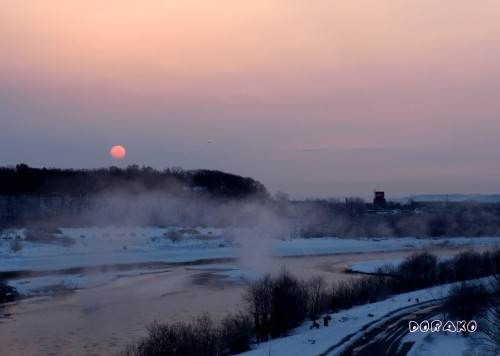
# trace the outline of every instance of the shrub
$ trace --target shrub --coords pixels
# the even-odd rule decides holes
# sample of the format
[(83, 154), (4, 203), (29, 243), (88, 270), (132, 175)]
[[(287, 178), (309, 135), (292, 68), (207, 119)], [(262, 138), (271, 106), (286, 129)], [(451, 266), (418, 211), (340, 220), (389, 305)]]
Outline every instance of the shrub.
[[(479, 322), (481, 326), (481, 332), (474, 336), (474, 341), (478, 347), (477, 349), (483, 354), (500, 355), (500, 273), (496, 273), (485, 281), (485, 288), (489, 291), (490, 295), (486, 302), (484, 309), (480, 314), (479, 318)], [(496, 252), (500, 251), (498, 248)]]
[(452, 270), (453, 280), (461, 280), (472, 279), (480, 277), (482, 274), (481, 272), (483, 263), (482, 256), (478, 253), (474, 251), (465, 251), (453, 257), (453, 258), (450, 262), (450, 269)]
[(10, 251), (14, 253), (18, 252), (23, 249), (23, 245), (19, 239), (13, 239), (15, 240), (11, 240), (10, 245)]
[(403, 283), (403, 291), (408, 291), (413, 289), (421, 289), (436, 284), (437, 266), (437, 257), (426, 251), (424, 252), (414, 254), (404, 260), (398, 267), (396, 271), (396, 274)]
[(50, 233), (40, 229), (26, 229), (25, 234), (25, 240), (30, 242), (43, 243), (52, 243), (58, 238), (52, 233)]
[[(445, 306), (450, 317), (460, 320), (470, 321), (484, 312), (489, 295), (486, 289), (482, 284), (473, 282), (464, 281), (459, 284), (451, 288)], [(467, 336), (467, 331), (465, 331), (463, 336)]]
[(242, 314), (228, 316), (219, 323), (215, 323), (206, 313), (194, 319), (191, 323), (178, 322), (170, 324), (164, 323), (154, 322), (147, 327), (148, 335), (138, 341), (127, 346), (122, 355), (133, 356), (146, 356), (166, 356), (219, 355), (242, 352), (248, 350), (252, 339), (251, 324), (250, 319), (246, 316)]
[(304, 282), (298, 280), (287, 271), (284, 268), (277, 277), (273, 278), (268, 275), (260, 280), (251, 284), (248, 289), (245, 298), (249, 305), (249, 312), (254, 322), (254, 330), (258, 342), (268, 340), (269, 336), (273, 338), (285, 335), (292, 329), (296, 327), (306, 318), (307, 312), (308, 296), (307, 289)]
[(384, 299), (393, 294), (398, 282), (392, 277), (383, 275), (381, 276), (369, 275), (371, 276), (363, 276), (359, 278), (352, 278), (346, 281), (341, 281), (332, 285), (331, 291), (329, 297), (329, 304), (331, 309), (335, 311), (344, 309), (348, 309), (356, 305), (360, 305), (375, 302)]
[(0, 281), (0, 303), (9, 302), (13, 301), (19, 298), (19, 295), (17, 291), (14, 287), (9, 286), (5, 284)]
[(272, 291), (271, 331), (271, 337), (277, 337), (284, 336), (292, 329), (296, 327), (306, 318), (307, 312), (307, 304), (308, 296), (305, 284), (289, 273), (287, 270), (283, 269), (274, 281)]
[(58, 242), (64, 247), (69, 247), (75, 244), (76, 244), (76, 240), (68, 236), (63, 236), (58, 238)]
[(249, 350), (253, 337), (252, 324), (250, 316), (246, 314), (241, 313), (233, 315), (229, 315), (222, 319), (220, 326), (220, 330), (222, 342), (222, 350), (224, 353), (237, 354)]
[(252, 319), (253, 319), (254, 331), (257, 343), (268, 340), (269, 339), (272, 308), (272, 281), (271, 277), (268, 273), (266, 276), (250, 284), (244, 297), (249, 306), (249, 313)]
[(74, 239), (68, 236), (57, 236), (58, 233), (47, 231), (43, 229), (27, 229), (25, 232), (25, 241), (35, 242), (36, 243), (55, 244), (59, 244), (65, 247), (73, 246), (76, 242)]
[(314, 320), (318, 319), (321, 313), (327, 309), (328, 301), (326, 289), (327, 286), (325, 281), (321, 276), (316, 276), (309, 280), (306, 284), (308, 299), (308, 303), (307, 307), (309, 319)]
[(169, 230), (166, 234), (165, 232), (164, 236), (172, 241), (172, 243), (178, 242), (182, 240), (182, 235), (178, 232), (173, 229), (171, 230)]
[(179, 234), (194, 235), (200, 235), (201, 233), (197, 229), (191, 228), (184, 228), (177, 231)]

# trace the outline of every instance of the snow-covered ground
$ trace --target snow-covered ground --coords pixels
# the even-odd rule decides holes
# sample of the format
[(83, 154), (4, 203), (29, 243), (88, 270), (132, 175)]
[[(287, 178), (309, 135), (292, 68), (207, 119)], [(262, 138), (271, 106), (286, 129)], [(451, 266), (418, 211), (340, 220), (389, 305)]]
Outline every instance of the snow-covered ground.
[(462, 355), (469, 346), (467, 343), (468, 340), (458, 333), (445, 335), (444, 333), (427, 333), (417, 332), (406, 335), (401, 341), (402, 343), (409, 342), (413, 342), (415, 343), (408, 353), (407, 356), (427, 356), (431, 355), (448, 356), (453, 356)]
[[(25, 295), (37, 296), (0, 308), (0, 354), (24, 355), (29, 354), (111, 354), (121, 350), (127, 342), (145, 334), (145, 326), (154, 320), (188, 320), (206, 310), (217, 317), (244, 308), (242, 297), (246, 283), (269, 272), (274, 273), (284, 266), (302, 279), (318, 274), (331, 281), (349, 277), (342, 273), (346, 266), (354, 261), (390, 259), (394, 261), (421, 248), (450, 250), (491, 247), (500, 244), (500, 238), (465, 238), (443, 239), (389, 238), (344, 239), (334, 238), (294, 239), (270, 239), (260, 232), (249, 229), (232, 229), (202, 228), (177, 230), (179, 238), (168, 238), (173, 229), (156, 227), (144, 228), (95, 228), (61, 228), (62, 235), (70, 238), (74, 244), (25, 242), (24, 230), (12, 231), (7, 239), (0, 239), (0, 273), (11, 276), (8, 282)], [(307, 323), (298, 329), (296, 335), (259, 346), (254, 353), (289, 354), (312, 354), (323, 351), (345, 336), (356, 332), (366, 323), (381, 317), (386, 313), (408, 305), (408, 297), (400, 296), (387, 301), (336, 314), (330, 327), (311, 331)], [(60, 298), (45, 297), (55, 290), (54, 286), (74, 290)], [(443, 295), (442, 288), (419, 293), (422, 302), (430, 297)], [(438, 343), (439, 339), (424, 339), (419, 347), (424, 351), (427, 343)], [(13, 249), (14, 241), (18, 241), (22, 249)], [(15, 275), (11, 273), (22, 271), (30, 273)]]
[[(398, 295), (380, 302), (355, 307), (346, 311), (330, 314), (332, 319), (328, 326), (324, 326), (320, 321), (320, 329), (310, 329), (311, 322), (306, 322), (292, 332), (289, 336), (262, 343), (251, 350), (241, 355), (249, 356), (285, 355), (289, 356), (316, 355), (338, 355), (347, 347), (362, 336), (361, 330), (367, 332), (381, 325), (390, 319), (400, 315), (405, 315), (411, 310), (433, 300), (439, 300), (447, 295), (449, 288), (454, 284), (450, 284)], [(448, 333), (445, 337), (444, 332), (434, 333), (425, 333), (418, 331), (404, 338), (401, 342), (414, 341), (408, 355), (461, 355), (466, 349), (465, 339), (461, 335)], [(443, 319), (439, 315), (437, 319)], [(419, 303), (415, 302), (418, 297)]]
[[(75, 243), (67, 246), (59, 243), (41, 243), (25, 241), (25, 230), (17, 230), (10, 233), (11, 239), (0, 240), (0, 272), (35, 271), (42, 275), (15, 278), (9, 283), (26, 295), (38, 293), (44, 286), (62, 284), (69, 288), (86, 288), (99, 286), (126, 275), (136, 275), (166, 271), (172, 265), (182, 263), (197, 263), (205, 261), (230, 260), (237, 260), (241, 262), (239, 267), (232, 265), (219, 265), (222, 270), (218, 274), (234, 280), (251, 280), (257, 278), (265, 272), (268, 267), (268, 261), (274, 257), (309, 256), (331, 254), (344, 254), (408, 250), (440, 247), (455, 248), (460, 247), (479, 248), (500, 244), (500, 238), (465, 238), (443, 239), (389, 238), (344, 239), (336, 238), (286, 239), (263, 239), (257, 232), (214, 228), (176, 229), (181, 232), (178, 240), (168, 239), (168, 233), (176, 230), (171, 228), (150, 227), (124, 228), (93, 228), (61, 228), (56, 237), (66, 236)], [(364, 261), (348, 266), (352, 271), (371, 272), (388, 263), (393, 264), (401, 263), (402, 259)], [(22, 249), (14, 251), (11, 246), (16, 237)], [(209, 268), (213, 274), (217, 274), (213, 263)], [(239, 233), (246, 237), (242, 239)]]
[(492, 246), (500, 243), (499, 237), (478, 238), (429, 239), (403, 238), (370, 238), (358, 239), (322, 238), (300, 239), (263, 239), (257, 233), (245, 232), (245, 239), (238, 236), (239, 230), (233, 233), (214, 228), (196, 228), (199, 234), (184, 234), (179, 241), (173, 241), (165, 236), (171, 229), (155, 227), (145, 228), (137, 228), (61, 228), (62, 236), (68, 237), (74, 241), (73, 245), (66, 246), (55, 243), (37, 243), (24, 240), (24, 230), (14, 231), (11, 236), (19, 235), (22, 248), (16, 252), (11, 249), (12, 240), (0, 240), (0, 272), (29, 270), (35, 271), (58, 270), (81, 267), (149, 263), (184, 263), (212, 259), (243, 259), (247, 256), (258, 258), (331, 254), (359, 253), (404, 250), (414, 250), (422, 248), (445, 247), (453, 248), (467, 246), (471, 248)]

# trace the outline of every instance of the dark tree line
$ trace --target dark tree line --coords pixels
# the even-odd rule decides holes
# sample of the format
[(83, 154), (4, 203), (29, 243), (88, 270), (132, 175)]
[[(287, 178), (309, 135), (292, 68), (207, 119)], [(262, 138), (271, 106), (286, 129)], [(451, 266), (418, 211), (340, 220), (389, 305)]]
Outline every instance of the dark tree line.
[(439, 261), (437, 257), (427, 252), (418, 253), (410, 256), (397, 266), (388, 266), (380, 268), (375, 274), (340, 282), (334, 285), (332, 289), (330, 307), (334, 310), (341, 310), (350, 308), (354, 306), (379, 301), (393, 295), (453, 282), (475, 279), (500, 273), (500, 249), (488, 251), (481, 254), (474, 251), (465, 251), (449, 259)]
[(294, 234), (299, 237), (314, 237), (331, 236), (352, 238), (364, 237), (448, 237), (465, 236), (469, 237), (488, 236), (500, 236), (500, 203), (482, 203), (470, 201), (460, 202), (410, 202), (405, 204), (392, 202), (388, 202), (384, 211), (375, 211), (372, 203), (365, 203), (361, 198), (351, 198), (345, 201), (331, 200), (293, 201), (278, 198), (274, 202), (274, 208), (277, 215), (294, 222), (295, 229)]
[(243, 314), (228, 315), (218, 323), (205, 314), (190, 322), (160, 323), (155, 321), (147, 327), (148, 332), (147, 336), (133, 343), (129, 344), (121, 354), (125, 356), (203, 356), (236, 354), (249, 350), (252, 339), (251, 322), (247, 315)]
[(170, 168), (160, 171), (147, 167), (139, 168), (136, 164), (123, 169), (115, 167), (85, 170), (46, 168), (33, 168), (24, 164), (20, 164), (15, 167), (0, 167), (0, 196), (63, 196), (80, 197), (104, 195), (114, 191), (123, 191), (138, 194), (148, 191), (166, 191), (177, 193), (187, 190), (191, 190), (197, 187), (202, 188), (199, 192), (205, 192), (213, 197), (222, 198), (244, 198), (252, 196), (268, 196), (265, 187), (254, 179), (212, 170), (184, 170), (180, 168)]
[[(67, 225), (92, 225), (94, 216), (109, 217), (109, 222), (116, 223), (128, 215), (140, 216), (147, 212), (151, 213), (138, 224), (174, 225), (209, 224), (216, 226), (227, 226), (243, 220), (245, 224), (251, 219), (247, 216), (242, 217), (237, 214), (247, 211), (235, 203), (252, 200), (259, 202), (259, 210), (289, 228), (288, 234), (292, 237), (316, 237), (329, 236), (353, 238), (360, 237), (410, 237), (500, 236), (500, 203), (456, 202), (410, 202), (406, 204), (387, 202), (383, 210), (375, 209), (372, 203), (365, 203), (361, 198), (349, 198), (344, 201), (332, 200), (315, 200), (291, 201), (285, 193), (277, 193), (274, 199), (270, 199), (265, 187), (254, 179), (212, 170), (183, 170), (179, 168), (171, 168), (160, 171), (147, 167), (130, 166), (125, 169), (114, 167), (86, 170), (34, 168), (21, 164), (15, 167), (0, 167), (0, 225), (21, 224), (42, 219), (62, 221)], [(118, 196), (127, 196), (132, 204), (119, 204), (112, 199)], [(159, 202), (159, 198), (170, 199), (170, 202)], [(232, 205), (231, 214), (223, 209)], [(147, 196), (150, 203), (141, 198)], [(140, 212), (131, 212), (136, 207)]]
[(132, 222), (137, 225), (199, 225), (208, 224), (216, 218), (212, 212), (221, 206), (244, 201), (265, 201), (269, 200), (265, 187), (256, 180), (218, 171), (204, 170), (183, 170), (179, 168), (171, 168), (160, 171), (147, 167), (130, 166), (123, 170), (115, 167), (87, 170), (32, 168), (22, 164), (12, 168), (0, 168), (0, 226), (19, 226), (41, 222), (71, 226), (83, 226), (99, 224)]

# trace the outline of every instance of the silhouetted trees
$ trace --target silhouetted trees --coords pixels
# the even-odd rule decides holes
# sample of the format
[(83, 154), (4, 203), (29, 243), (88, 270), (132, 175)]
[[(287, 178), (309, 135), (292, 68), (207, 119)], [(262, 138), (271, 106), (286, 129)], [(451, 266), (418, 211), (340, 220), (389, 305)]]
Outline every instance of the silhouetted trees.
[(138, 194), (152, 190), (157, 191), (161, 190), (180, 193), (184, 190), (192, 190), (197, 187), (201, 188), (198, 192), (205, 191), (213, 197), (232, 198), (246, 198), (252, 196), (267, 197), (266, 189), (261, 183), (250, 178), (212, 170), (183, 170), (179, 168), (166, 169), (162, 172), (149, 167), (139, 168), (136, 164), (123, 169), (114, 167), (86, 170), (82, 170), (47, 168), (33, 168), (24, 164), (20, 164), (15, 167), (0, 167), (0, 196), (64, 196), (81, 197), (101, 195), (116, 191)]
[(219, 322), (215, 322), (208, 314), (204, 314), (191, 322), (161, 323), (155, 321), (147, 327), (148, 332), (147, 336), (133, 343), (129, 344), (121, 354), (125, 356), (200, 356), (225, 355), (239, 353), (248, 350), (252, 340), (251, 322), (245, 314), (230, 314)]
[(437, 285), (479, 278), (495, 274), (500, 263), (500, 250), (496, 249), (482, 254), (472, 251), (465, 251), (451, 258), (440, 261), (433, 255), (425, 251), (413, 254), (405, 259), (402, 263), (394, 267), (388, 266), (381, 268), (374, 274), (338, 282), (333, 285), (329, 295), (330, 301), (330, 309), (335, 310), (348, 309), (354, 306), (382, 300), (392, 295), (430, 287)]
[[(175, 225), (200, 224), (211, 217), (208, 211), (207, 201), (218, 205), (235, 201), (254, 200), (264, 202), (270, 199), (263, 184), (252, 179), (218, 171), (202, 170), (183, 170), (179, 168), (167, 169), (161, 172), (149, 167), (130, 166), (125, 169), (114, 167), (86, 170), (31, 168), (23, 163), (13, 168), (0, 168), (0, 224), (15, 225), (23, 225), (43, 220), (68, 225), (81, 225), (111, 223), (126, 219), (127, 215), (145, 216), (139, 224), (164, 225), (171, 223)], [(102, 219), (107, 217), (108, 221), (91, 221)]]
[(484, 288), (489, 292), (489, 296), (485, 301), (484, 306), (479, 312), (478, 317), (482, 333), (474, 334), (474, 342), (478, 347), (479, 351), (483, 354), (500, 355), (500, 269), (494, 275), (484, 281)]
[(293, 276), (286, 270), (283, 269), (278, 276), (273, 278), (269, 274), (259, 281), (253, 282), (249, 287), (245, 299), (249, 305), (249, 313), (253, 320), (255, 336), (258, 342), (267, 341), (269, 337), (274, 338), (285, 335), (290, 330), (298, 326), (305, 318), (307, 314), (307, 303), (308, 297), (306, 287), (304, 283)]
[[(218, 322), (213, 321), (208, 315), (204, 315), (188, 323), (153, 323), (148, 328), (148, 336), (128, 346), (123, 355), (222, 355), (238, 353), (249, 349), (252, 343), (258, 343), (286, 335), (307, 319), (313, 320), (312, 328), (319, 328), (320, 324), (315, 321), (324, 315), (324, 326), (328, 324), (328, 313), (348, 309), (354, 306), (379, 301), (398, 293), (407, 292), (435, 285), (441, 282), (461, 281), (465, 278), (476, 278), (488, 276), (491, 271), (495, 275), (486, 280), (490, 283), (486, 286), (475, 282), (464, 282), (452, 288), (447, 305), (451, 317), (467, 320), (478, 317), (484, 328), (488, 328), (484, 338), (478, 341), (485, 350), (498, 350), (500, 317), (499, 301), (500, 279), (498, 275), (500, 260), (500, 249), (482, 253), (466, 252), (438, 263), (437, 258), (426, 251), (409, 256), (399, 266), (383, 268), (376, 275), (366, 275), (335, 283), (329, 288), (321, 277), (314, 277), (306, 281), (298, 279), (283, 268), (276, 277), (269, 274), (254, 282), (250, 283), (244, 297), (248, 307), (246, 312), (230, 315)], [(452, 272), (448, 279), (439, 280), (429, 272), (423, 271), (426, 267), (435, 273), (440, 268)], [(467, 263), (474, 263), (469, 274), (460, 274)]]
[(397, 268), (396, 275), (400, 280), (412, 285), (415, 289), (422, 289), (436, 284), (437, 266), (437, 257), (426, 251), (412, 255), (404, 260)]
[(322, 312), (328, 309), (327, 286), (326, 282), (323, 278), (319, 276), (315, 276), (306, 282), (306, 286), (308, 301), (307, 308), (308, 312), (308, 316), (310, 320), (315, 320), (319, 318)]
[(274, 211), (277, 216), (293, 222), (294, 226), (293, 236), (309, 238), (329, 236), (353, 238), (360, 237), (432, 237), (441, 238), (463, 236), (467, 237), (488, 236), (500, 236), (500, 203), (452, 202), (434, 202), (401, 204), (392, 202), (387, 202), (386, 210), (380, 211), (374, 210), (372, 206), (359, 198), (348, 198), (344, 201), (323, 199), (299, 201), (282, 199), (276, 197), (274, 201)]
[[(290, 200), (286, 193), (277, 193), (275, 199), (271, 199), (264, 186), (254, 179), (212, 170), (185, 170), (175, 167), (159, 171), (149, 167), (129, 166), (124, 169), (114, 167), (85, 170), (34, 168), (21, 164), (14, 167), (0, 167), (0, 223), (19, 225), (42, 219), (64, 220), (65, 224), (91, 224), (92, 213), (98, 212), (102, 217), (111, 215), (100, 211), (107, 207), (116, 215), (123, 216), (130, 207), (114, 203), (115, 196), (124, 196), (134, 199), (147, 195), (162, 198), (178, 199), (175, 204), (164, 203), (161, 211), (150, 211), (146, 223), (165, 225), (170, 223), (186, 225), (215, 222), (215, 225), (230, 224), (219, 214), (210, 214), (213, 207), (206, 201), (217, 201), (218, 205), (249, 200), (257, 201), (276, 218), (286, 222), (290, 227), (290, 236), (311, 238), (324, 236), (347, 237), (433, 237), (440, 238), (460, 236), (500, 236), (500, 203), (454, 202), (411, 202), (406, 205), (388, 201), (384, 210), (375, 210), (372, 203), (365, 203), (361, 198), (348, 198), (343, 201), (331, 199), (308, 200), (302, 201)], [(235, 206), (233, 213), (240, 210)]]
[[(446, 300), (445, 305), (449, 318), (461, 321), (471, 321), (485, 312), (487, 301), (490, 297), (490, 294), (483, 284), (477, 281), (463, 281), (457, 285), (452, 287), (448, 295), (448, 299)], [(469, 335), (466, 328), (463, 333), (464, 336)]]

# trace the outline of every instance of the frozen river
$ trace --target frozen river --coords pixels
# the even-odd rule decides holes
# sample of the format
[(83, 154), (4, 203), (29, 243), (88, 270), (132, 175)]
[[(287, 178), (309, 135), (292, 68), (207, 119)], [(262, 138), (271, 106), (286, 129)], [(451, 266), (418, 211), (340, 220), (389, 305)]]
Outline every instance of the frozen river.
[[(73, 234), (81, 246), (75, 245), (65, 252), (54, 246), (26, 246), (23, 254), (6, 254), (2, 256), (2, 271), (26, 270), (26, 260), (37, 271), (75, 267), (85, 260), (102, 266), (103, 261), (118, 262), (126, 263), (135, 262), (153, 262), (164, 251), (162, 262), (169, 263), (167, 256), (183, 256), (187, 260), (229, 258), (228, 262), (219, 262), (196, 264), (173, 264), (165, 268), (148, 269), (146, 263), (142, 268), (125, 271), (82, 271), (68, 275), (51, 274), (35, 277), (19, 277), (8, 282), (24, 293), (33, 293), (44, 286), (62, 284), (77, 289), (66, 295), (34, 297), (0, 307), (0, 355), (75, 355), (106, 355), (119, 352), (132, 340), (146, 334), (146, 326), (154, 320), (171, 322), (190, 319), (205, 312), (216, 318), (245, 308), (243, 297), (247, 283), (269, 272), (276, 272), (285, 267), (300, 279), (320, 275), (328, 282), (352, 277), (343, 272), (351, 262), (374, 260), (404, 258), (425, 243), (442, 256), (470, 248), (470, 240), (450, 246), (450, 242), (395, 239), (344, 240), (327, 239), (277, 241), (254, 241), (248, 244), (240, 242), (225, 246), (217, 236), (207, 240), (187, 240), (176, 245), (158, 241), (140, 231), (125, 234), (121, 231), (117, 235), (128, 240), (114, 240), (112, 233), (103, 243), (100, 233), (87, 231), (85, 237), (78, 239), (84, 232), (67, 230), (64, 234)], [(475, 240), (475, 247), (478, 251), (498, 241), (492, 240)], [(98, 250), (95, 258), (88, 257)], [(41, 263), (52, 259), (53, 264)], [(127, 250), (121, 247), (127, 243)]]

